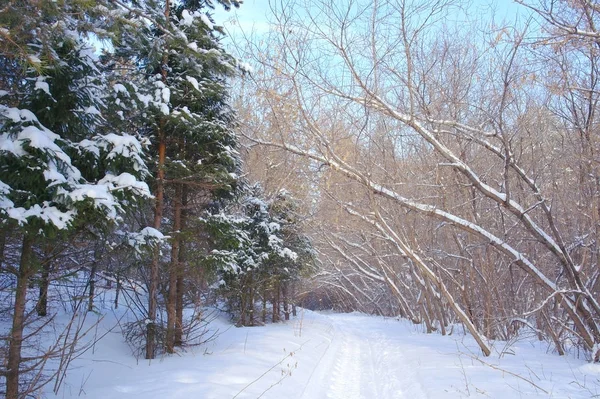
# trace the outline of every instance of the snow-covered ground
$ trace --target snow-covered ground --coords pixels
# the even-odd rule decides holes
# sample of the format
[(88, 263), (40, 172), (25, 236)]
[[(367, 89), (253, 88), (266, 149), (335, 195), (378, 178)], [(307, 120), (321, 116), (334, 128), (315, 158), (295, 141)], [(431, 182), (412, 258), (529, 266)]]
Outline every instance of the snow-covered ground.
[[(244, 328), (232, 327), (225, 317), (214, 320), (210, 328), (220, 330), (218, 337), (205, 345), (190, 348), (183, 352), (151, 361), (134, 359), (118, 328), (109, 333), (90, 350), (75, 360), (58, 397), (63, 398), (141, 398), (145, 399), (240, 398), (337, 398), (342, 399), (365, 398), (465, 398), (470, 397), (519, 398), (523, 397), (588, 398), (600, 395), (600, 366), (586, 363), (583, 359), (546, 354), (546, 347), (532, 341), (520, 341), (511, 346), (503, 355), (498, 354), (506, 347), (504, 343), (496, 343), (496, 352), (489, 358), (480, 357), (473, 340), (457, 332), (451, 336), (421, 333), (420, 328), (405, 321), (359, 314), (339, 314), (302, 311), (293, 320), (264, 327)], [(109, 314), (99, 325), (94, 334), (99, 335), (113, 326), (116, 315)]]

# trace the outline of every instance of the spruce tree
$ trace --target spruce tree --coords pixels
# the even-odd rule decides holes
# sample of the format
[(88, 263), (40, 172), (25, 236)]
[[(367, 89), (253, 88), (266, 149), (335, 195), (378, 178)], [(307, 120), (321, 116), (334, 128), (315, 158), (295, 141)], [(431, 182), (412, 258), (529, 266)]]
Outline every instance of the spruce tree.
[(11, 2), (0, 10), (0, 65), (5, 67), (0, 83), (0, 225), (4, 236), (7, 232), (20, 241), (20, 265), (2, 265), (2, 273), (13, 273), (16, 277), (12, 326), (9, 337), (6, 376), (6, 397), (15, 399), (37, 388), (22, 384), (20, 373), (28, 280), (37, 272), (33, 249), (36, 242), (71, 234), (92, 219), (97, 226), (114, 224), (121, 212), (137, 198), (151, 195), (148, 186), (142, 180), (147, 172), (142, 156), (143, 148), (136, 138), (110, 129), (102, 115), (106, 108), (107, 90), (95, 49), (88, 44), (90, 35), (100, 38), (106, 32), (105, 19), (107, 7), (98, 2), (40, 0), (36, 2)]
[[(170, 260), (167, 273), (167, 317), (165, 350), (173, 353), (175, 344), (181, 344), (183, 267), (186, 241), (182, 240), (186, 220), (192, 209), (190, 203), (199, 197), (210, 198), (204, 201), (205, 206), (215, 197), (227, 197), (236, 185), (236, 171), (239, 166), (236, 138), (232, 131), (233, 114), (228, 105), (226, 78), (238, 70), (235, 59), (225, 52), (219, 42), (222, 31), (213, 22), (208, 12), (214, 5), (211, 1), (186, 0), (178, 2), (160, 1), (122, 4), (131, 21), (131, 28), (122, 31), (114, 51), (115, 60), (136, 70), (136, 74), (125, 87), (128, 97), (137, 100), (135, 117), (127, 119), (151, 140), (154, 157), (153, 173), (154, 177), (153, 192), (155, 199), (153, 228), (170, 236)], [(146, 358), (155, 358), (158, 341), (158, 328), (157, 321), (160, 267), (167, 263), (161, 256), (160, 249), (156, 247), (149, 268), (148, 313), (146, 323)], [(239, 2), (219, 1), (225, 7), (237, 6)]]
[[(273, 199), (266, 199), (260, 186), (256, 185), (251, 187), (246, 187), (240, 199), (219, 212), (208, 216), (203, 219), (211, 236), (214, 248), (204, 259), (216, 272), (216, 285), (228, 302), (231, 313), (237, 318), (240, 325), (255, 325), (258, 321), (255, 315), (255, 303), (261, 295), (263, 306), (263, 323), (266, 322), (266, 304), (269, 294), (273, 309), (273, 321), (277, 321), (279, 317), (281, 295), (286, 303), (291, 296), (290, 287), (314, 261), (314, 253), (310, 241), (300, 231), (300, 224), (294, 214), (294, 200), (287, 194), (282, 192)], [(285, 308), (286, 318), (290, 317)]]

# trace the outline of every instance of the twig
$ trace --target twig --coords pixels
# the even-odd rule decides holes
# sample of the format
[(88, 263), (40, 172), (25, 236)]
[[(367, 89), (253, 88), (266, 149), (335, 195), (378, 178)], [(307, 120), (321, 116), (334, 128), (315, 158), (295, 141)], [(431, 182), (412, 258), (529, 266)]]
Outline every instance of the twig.
[(466, 355), (475, 360), (476, 360), (482, 364), (491, 368), (505, 373), (522, 380), (530, 384), (541, 391), (546, 394), (551, 394), (541, 387), (530, 380), (510, 371), (506, 370), (482, 360), (478, 357), (464, 352), (460, 352), (458, 353)]
[(282, 363), (288, 358), (293, 356), (294, 352), (291, 352), (287, 355), (280, 361), (267, 370), (257, 378), (256, 379), (252, 381), (240, 390), (232, 399), (236, 398), (245, 390), (256, 382), (263, 378), (263, 377), (271, 371)]
[(287, 359), (293, 356), (297, 351), (301, 350), (304, 345), (310, 341), (307, 341), (302, 344), (294, 351), (292, 351), (278, 362), (254, 380), (252, 381), (240, 390), (232, 399), (233, 399), (237, 398), (240, 394), (252, 385), (261, 379), (267, 374), (275, 368), (280, 365)]

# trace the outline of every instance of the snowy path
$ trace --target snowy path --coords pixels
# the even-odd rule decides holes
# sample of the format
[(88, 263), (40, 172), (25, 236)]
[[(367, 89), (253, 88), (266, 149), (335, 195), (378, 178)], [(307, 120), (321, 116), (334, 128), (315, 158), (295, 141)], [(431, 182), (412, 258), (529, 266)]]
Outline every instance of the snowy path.
[(393, 336), (387, 331), (365, 323), (361, 320), (351, 316), (337, 316), (333, 323), (335, 330), (328, 352), (324, 358), (317, 366), (315, 371), (316, 381), (308, 380), (307, 385), (314, 384), (315, 388), (304, 394), (302, 398), (312, 398), (319, 397), (335, 399), (340, 398), (354, 399), (367, 398), (383, 398), (396, 399), (403, 398), (418, 399), (427, 397), (420, 385), (416, 375), (410, 368), (403, 357), (399, 337)]
[[(374, 399), (537, 398), (581, 398), (600, 397), (600, 367), (572, 357), (561, 357), (546, 353), (545, 345), (531, 339), (516, 343), (504, 355), (505, 343), (496, 343), (494, 355), (484, 359), (491, 367), (480, 362), (476, 343), (458, 327), (454, 335), (425, 334), (409, 322), (357, 314), (330, 314), (305, 311), (289, 322), (251, 328), (235, 328), (224, 318), (213, 321), (212, 328), (221, 332), (217, 339), (203, 346), (189, 348), (175, 356), (165, 356), (150, 362), (133, 358), (119, 331), (112, 331), (90, 351), (76, 360), (58, 396), (62, 398), (119, 399), (187, 399), (192, 398), (215, 399), (233, 398), (240, 399)], [(99, 335), (113, 326), (108, 318), (98, 328)]]

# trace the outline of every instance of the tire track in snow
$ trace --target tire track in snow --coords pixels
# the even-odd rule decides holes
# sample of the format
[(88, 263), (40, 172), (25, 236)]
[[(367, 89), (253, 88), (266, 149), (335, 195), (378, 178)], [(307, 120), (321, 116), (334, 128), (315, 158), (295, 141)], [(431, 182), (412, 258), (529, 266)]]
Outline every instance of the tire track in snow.
[(345, 398), (350, 399), (361, 399), (361, 362), (362, 360), (360, 343), (353, 337), (343, 333), (342, 340), (342, 345), (336, 356), (337, 356), (329, 388), (327, 392), (327, 397), (331, 399)]
[(373, 398), (384, 399), (423, 399), (427, 397), (412, 366), (405, 362), (402, 355), (402, 345), (385, 331), (362, 324), (351, 318), (336, 317), (332, 322), (336, 331), (332, 339), (329, 351), (318, 365), (315, 371), (316, 378), (310, 380), (308, 384), (317, 383), (321, 384), (319, 395), (315, 396), (315, 388), (311, 389), (311, 397), (320, 397), (332, 399), (369, 399)]

